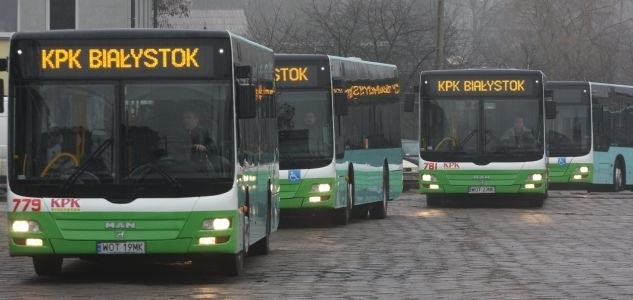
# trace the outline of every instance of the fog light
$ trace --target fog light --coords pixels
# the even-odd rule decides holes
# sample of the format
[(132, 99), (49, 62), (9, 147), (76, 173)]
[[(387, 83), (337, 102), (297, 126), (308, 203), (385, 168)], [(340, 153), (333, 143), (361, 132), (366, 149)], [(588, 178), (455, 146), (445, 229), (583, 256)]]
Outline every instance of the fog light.
[(321, 197), (319, 196), (310, 196), (312, 197), (308, 197), (310, 198), (308, 199), (310, 203), (314, 203), (319, 202), (321, 201)]
[(423, 174), (422, 177), (422, 181), (432, 181), (433, 177), (432, 175), (428, 174)]
[(583, 166), (579, 168), (579, 172), (582, 173), (587, 173), (589, 172), (589, 168), (587, 166)]
[(581, 175), (574, 175), (573, 178), (574, 179), (578, 180), (583, 178), (582, 177)]
[(43, 241), (42, 239), (38, 239), (28, 238), (30, 239), (26, 239), (26, 246), (35, 247), (39, 247), (43, 246)]
[(532, 180), (535, 181), (541, 181), (542, 179), (542, 175), (540, 174), (533, 174), (532, 176)]
[(430, 183), (429, 188), (435, 190), (439, 189), (439, 185), (437, 184), (431, 184)]
[(35, 232), (39, 231), (39, 225), (37, 222), (33, 221), (19, 220), (17, 220), (12, 223), (12, 228), (13, 232)]
[(216, 244), (216, 240), (215, 237), (201, 237), (203, 238), (199, 238), (199, 244), (202, 245), (214, 245)]
[(535, 187), (535, 185), (530, 183), (526, 184), (525, 185), (525, 189), (534, 189)]

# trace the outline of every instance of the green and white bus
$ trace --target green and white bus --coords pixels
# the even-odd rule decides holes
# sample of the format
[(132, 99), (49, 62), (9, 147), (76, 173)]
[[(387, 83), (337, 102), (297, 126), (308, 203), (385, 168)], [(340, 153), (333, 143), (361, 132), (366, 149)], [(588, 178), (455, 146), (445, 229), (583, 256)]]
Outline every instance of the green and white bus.
[(421, 73), (420, 144), (420, 192), (427, 195), (427, 205), (432, 206), (438, 205), (448, 196), (474, 198), (478, 195), (487, 198), (493, 195), (504, 195), (510, 199), (525, 195), (533, 206), (541, 206), (547, 195), (547, 159), (544, 140), (545, 113), (544, 88), (544, 76), (541, 71), (490, 69), (470, 69), (464, 70), (430, 71)]
[(206, 269), (207, 265), (233, 275), (241, 273), (245, 254), (267, 254), (270, 235), (278, 226), (278, 181), (277, 130), (274, 106), (273, 54), (271, 50), (228, 32), (153, 30), (104, 30), (100, 31), (54, 31), (38, 33), (16, 33), (11, 40), (9, 69), (9, 138), (8, 191), (9, 251), (11, 256), (31, 256), (37, 275), (55, 275), (61, 271), (63, 258), (114, 259), (143, 259), (190, 260)]
[(628, 86), (590, 82), (566, 81), (547, 82), (546, 90), (552, 91), (552, 96), (557, 105), (556, 119), (550, 120), (546, 123), (549, 154), (549, 174), (550, 184), (554, 187), (603, 190), (607, 188), (612, 191), (620, 191), (632, 182), (627, 178), (633, 178), (633, 137), (628, 130), (633, 127), (633, 86)]
[(336, 223), (347, 224), (351, 216), (366, 217), (369, 211), (371, 218), (386, 218), (388, 201), (398, 197), (402, 190), (402, 155), (400, 135), (400, 116), (399, 87), (396, 66), (357, 59), (323, 55), (309, 55), (275, 54), (276, 93), (280, 151), (281, 218), (287, 217), (324, 214), (334, 216)]

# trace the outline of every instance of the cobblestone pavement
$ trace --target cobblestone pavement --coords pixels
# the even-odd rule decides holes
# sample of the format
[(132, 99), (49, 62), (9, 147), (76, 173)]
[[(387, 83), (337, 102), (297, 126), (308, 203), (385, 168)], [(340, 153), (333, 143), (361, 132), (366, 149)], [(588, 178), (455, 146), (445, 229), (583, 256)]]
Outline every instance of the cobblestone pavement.
[(8, 256), (7, 239), (6, 204), (0, 202), (0, 298), (193, 298), (329, 298), (516, 299), (633, 299), (633, 192), (595, 193), (554, 191), (541, 210), (510, 205), (500, 202), (471, 204), (457, 203), (449, 207), (433, 209), (426, 208), (424, 196), (408, 193), (390, 203), (388, 219), (382, 220), (356, 220), (348, 226), (321, 226), (284, 228), (275, 233), (271, 243), (272, 251), (268, 256), (247, 258), (245, 275), (236, 278), (201, 274), (187, 264), (118, 265), (93, 263), (77, 260), (65, 260), (63, 274), (54, 279), (40, 278), (35, 275), (29, 258), (12, 258)]

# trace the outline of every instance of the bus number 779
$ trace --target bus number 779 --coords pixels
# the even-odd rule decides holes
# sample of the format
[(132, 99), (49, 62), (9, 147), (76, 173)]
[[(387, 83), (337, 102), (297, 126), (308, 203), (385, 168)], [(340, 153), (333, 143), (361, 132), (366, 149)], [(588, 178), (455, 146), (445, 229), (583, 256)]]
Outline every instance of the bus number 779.
[[(41, 209), (41, 199), (22, 198), (15, 198), (17, 199), (13, 199), (14, 206), (13, 207), (13, 212), (21, 211), (22, 212), (28, 211), (39, 212)], [(19, 211), (20, 207), (22, 207), (21, 210), (20, 209)]]

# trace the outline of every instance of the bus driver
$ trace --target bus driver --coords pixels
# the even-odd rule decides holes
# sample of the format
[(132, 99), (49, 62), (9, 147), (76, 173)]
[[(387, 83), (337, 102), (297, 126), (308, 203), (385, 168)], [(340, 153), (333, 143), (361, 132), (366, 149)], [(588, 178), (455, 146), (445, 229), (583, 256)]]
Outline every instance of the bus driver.
[(185, 110), (182, 115), (182, 120), (191, 144), (191, 159), (199, 161), (200, 160), (207, 159), (209, 154), (214, 154), (215, 148), (215, 144), (211, 137), (210, 138), (209, 130), (201, 126), (200, 125), (200, 118), (198, 114), (191, 110)]
[(530, 130), (524, 126), (524, 118), (519, 116), (515, 118), (513, 127), (510, 128), (502, 135), (501, 140), (504, 145), (517, 148), (529, 148), (534, 146), (535, 140), (534, 136)]

